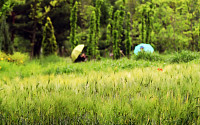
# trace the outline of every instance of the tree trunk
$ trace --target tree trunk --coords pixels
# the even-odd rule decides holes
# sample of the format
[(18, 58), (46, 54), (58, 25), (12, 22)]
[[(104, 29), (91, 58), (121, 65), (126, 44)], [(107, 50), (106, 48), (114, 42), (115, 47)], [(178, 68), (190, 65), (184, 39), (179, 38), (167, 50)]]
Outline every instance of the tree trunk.
[(36, 33), (37, 29), (36, 31), (37, 25), (37, 20), (35, 16), (36, 16), (36, 10), (37, 6), (36, 8), (37, 1), (35, 0), (33, 4), (33, 7), (35, 12), (33, 14), (33, 18), (34, 16), (33, 21), (33, 29), (32, 33), (31, 46), (31, 52), (30, 57), (32, 60), (35, 56), (35, 45), (36, 37)]
[(59, 54), (62, 58), (63, 54), (63, 46), (61, 45), (58, 46), (59, 52)]
[(33, 57), (38, 58), (40, 57), (41, 51), (40, 52), (41, 48), (42, 45), (41, 40), (39, 40), (35, 42), (34, 46), (34, 50)]

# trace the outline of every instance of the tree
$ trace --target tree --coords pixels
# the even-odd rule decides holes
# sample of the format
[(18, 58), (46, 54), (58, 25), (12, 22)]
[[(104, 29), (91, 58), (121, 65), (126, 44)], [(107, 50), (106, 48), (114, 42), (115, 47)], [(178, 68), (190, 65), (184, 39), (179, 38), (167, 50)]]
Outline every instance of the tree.
[(53, 54), (56, 54), (57, 49), (57, 45), (56, 40), (54, 33), (54, 28), (52, 24), (51, 20), (48, 16), (47, 18), (47, 21), (44, 28), (43, 33), (43, 39), (42, 43), (43, 53), (45, 56)]
[(1, 28), (0, 35), (0, 50), (1, 50), (8, 54), (13, 54), (13, 43), (11, 39), (9, 30), (9, 26), (6, 21), (7, 17), (7, 13), (11, 11), (15, 1), (6, 0), (8, 1), (6, 1), (4, 0), (0, 2), (0, 23), (1, 23), (0, 27), (1, 25), (0, 30)]
[(125, 39), (124, 37), (124, 33), (125, 31), (123, 25), (124, 27), (124, 24), (125, 10), (124, 6), (120, 6), (120, 10), (117, 10), (114, 14), (114, 20), (112, 34), (113, 32), (113, 55), (114, 59), (119, 59), (120, 57), (120, 47), (124, 48), (125, 50), (124, 45), (124, 43), (123, 43)]
[(153, 16), (152, 18), (153, 14), (153, 8), (154, 6), (152, 2), (146, 2), (145, 4), (140, 6), (138, 10), (141, 15), (141, 20), (142, 18), (141, 23), (141, 42), (147, 43), (151, 43), (151, 34), (153, 27), (152, 28)]
[(120, 32), (119, 29), (119, 25), (120, 23), (119, 18), (120, 14), (120, 10), (117, 10), (114, 14), (114, 19), (113, 34), (113, 58), (115, 59), (119, 59), (120, 57), (120, 51), (119, 36)]
[(113, 41), (113, 58), (115, 59), (119, 59), (120, 57), (120, 52), (119, 43), (118, 39), (119, 35), (118, 31), (116, 29), (112, 32), (114, 32), (113, 35), (114, 40)]
[[(71, 54), (70, 52), (71, 48), (70, 38), (71, 29), (70, 24), (70, 17), (71, 13), (70, 4), (66, 1), (62, 1), (64, 2), (59, 2), (52, 10), (51, 8), (50, 12), (46, 15), (50, 17), (54, 27), (55, 34), (60, 56), (65, 56)], [(80, 25), (79, 21), (78, 23), (77, 21), (77, 26)], [(47, 4), (48, 6), (48, 2), (44, 4)], [(69, 37), (65, 37), (68, 36), (70, 36)], [(77, 39), (77, 36), (76, 37)]]
[(199, 9), (199, 7), (198, 0), (188, 0), (187, 2), (186, 0), (186, 5), (188, 13), (187, 13), (186, 17), (188, 21), (187, 25), (188, 24), (189, 24), (188, 27), (189, 28), (187, 34), (187, 35), (190, 39), (189, 46), (192, 51), (199, 50), (198, 45), (198, 39), (197, 41), (198, 37), (198, 20), (196, 20), (200, 18)]
[(112, 28), (113, 20), (112, 22), (113, 10), (113, 6), (111, 6), (109, 10), (108, 16), (109, 15), (107, 29), (107, 35), (106, 38), (107, 36), (106, 44), (110, 45), (112, 33)]
[(118, 30), (119, 35), (118, 33), (119, 37), (118, 35), (119, 39), (118, 37), (119, 42), (118, 40), (120, 46), (119, 46), (121, 50), (125, 50), (125, 42), (124, 44), (125, 40), (125, 24), (124, 26), (125, 20), (124, 21), (125, 17), (125, 8), (124, 4), (125, 4), (124, 2), (122, 6), (121, 4), (119, 12), (118, 21), (119, 22), (117, 27), (119, 28), (117, 28)]
[(91, 19), (90, 22), (89, 38), (88, 41), (88, 51), (89, 59), (98, 59), (100, 58), (100, 54), (98, 48), (99, 41), (100, 37), (100, 22), (101, 10), (100, 12), (101, 4), (101, 0), (96, 0), (95, 4), (94, 4), (95, 6), (94, 11), (93, 11), (91, 16), (90, 19)]
[(32, 4), (30, 4), (31, 8), (31, 12), (30, 12), (29, 16), (32, 20), (33, 21), (32, 28), (33, 29), (32, 32), (31, 47), (31, 58), (33, 58), (37, 56), (39, 56), (40, 53), (36, 53), (41, 50), (40, 49), (39, 47), (36, 46), (40, 43), (36, 38), (36, 36), (38, 28), (37, 24), (38, 25), (42, 25), (42, 22), (46, 15), (50, 10), (50, 7), (48, 6), (43, 7), (45, 8), (45, 12), (43, 12), (43, 10), (41, 6), (41, 0), (32, 0)]
[(12, 2), (10, 0), (4, 1), (6, 0), (2, 0), (1, 2), (0, 0), (0, 18), (3, 14), (4, 15), (9, 11), (11, 10), (12, 6)]
[[(44, 19), (48, 16), (50, 17), (55, 30), (55, 34), (59, 49), (59, 52), (63, 52), (63, 45), (66, 48), (70, 47), (71, 41), (87, 43), (89, 39), (94, 38), (95, 44), (94, 50), (92, 50), (93, 54), (92, 59), (98, 59), (99, 49), (103, 49), (108, 48), (109, 44), (114, 48), (114, 41), (118, 43), (116, 44), (119, 48), (116, 52), (121, 49), (127, 54), (128, 54), (129, 49), (127, 49), (129, 40), (128, 36), (131, 36), (133, 45), (134, 46), (142, 42), (149, 43), (154, 47), (156, 51), (162, 52), (166, 51), (179, 51), (183, 49), (187, 49), (195, 51), (200, 50), (199, 33), (199, 19), (200, 15), (199, 4), (200, 4), (199, 0), (126, 0), (112, 0), (108, 1), (102, 0), (90, 0), (86, 1), (82, 0), (74, 1), (76, 0), (25, 0), (24, 4), (17, 5), (1, 0), (0, 3), (0, 13), (7, 9), (7, 21), (10, 25), (10, 36), (12, 41), (14, 35), (25, 38), (24, 41), (31, 40), (27, 44), (27, 48), (32, 52), (34, 57), (40, 54), (42, 39), (42, 27), (45, 21)], [(95, 36), (89, 38), (87, 37), (88, 29), (91, 23), (90, 18), (93, 11), (95, 12)], [(77, 3), (77, 11), (75, 27), (72, 31), (72, 21), (70, 19), (71, 13), (76, 3)], [(119, 12), (116, 22), (112, 23), (113, 16), (110, 14), (109, 9), (113, 6), (113, 12)], [(131, 12), (130, 19), (134, 21), (132, 23), (131, 33), (129, 33), (127, 17), (127, 12)], [(70, 54), (70, 51), (66, 50), (67, 54)], [(9, 1), (20, 1), (18, 0), (6, 0)], [(45, 11), (49, 9), (49, 13)], [(117, 33), (113, 31), (117, 29)], [(106, 40), (106, 44), (102, 41)], [(114, 33), (116, 39), (114, 40)], [(69, 7), (71, 2), (71, 8)], [(12, 6), (14, 7), (12, 12)]]
[[(42, 26), (44, 25), (45, 19), (48, 15), (52, 20), (52, 21), (55, 26), (55, 34), (59, 41), (58, 42), (60, 46), (59, 47), (61, 48), (63, 44), (63, 41), (67, 39), (66, 36), (69, 35), (69, 31), (70, 27), (69, 22), (69, 18), (70, 14), (68, 10), (69, 10), (69, 5), (68, 1), (64, 0), (53, 0), (55, 1), (49, 0), (26, 0), (23, 4), (19, 4), (15, 5), (12, 12), (14, 16), (15, 23), (13, 25), (13, 21), (9, 19), (9, 23), (11, 26), (11, 31), (16, 31), (14, 32), (17, 36), (21, 37), (27, 41), (27, 52), (31, 52), (30, 53), (31, 58), (35, 58), (40, 56), (41, 49), (43, 36), (42, 35), (43, 31)], [(68, 9), (65, 11), (64, 7)], [(11, 15), (9, 18), (13, 18)], [(62, 8), (62, 11), (61, 9), (57, 8)]]
[(126, 54), (128, 57), (129, 59), (130, 57), (131, 48), (131, 44), (130, 31), (130, 25), (131, 27), (130, 18), (130, 12), (127, 13), (127, 17), (126, 24), (127, 22), (126, 27), (127, 27), (126, 30), (127, 28), (126, 33), (126, 38), (125, 42)]
[(107, 33), (106, 38), (107, 36), (106, 44), (109, 45), (110, 45), (111, 39), (111, 31), (112, 27), (111, 29), (111, 24), (108, 24), (107, 27)]
[(72, 51), (73, 49), (74, 48), (78, 45), (78, 42), (76, 38), (76, 34), (77, 22), (77, 16), (78, 6), (78, 2), (76, 1), (73, 7), (72, 7), (70, 19), (70, 25), (71, 29), (70, 36), (70, 40)]
[[(70, 23), (69, 19), (70, 15), (70, 11), (69, 2), (65, 0), (53, 0), (55, 1), (49, 0), (38, 0), (37, 6), (35, 10), (34, 8), (35, 4), (33, 0), (26, 0), (23, 4), (15, 5), (12, 12), (14, 16), (9, 18), (13, 18), (14, 17), (15, 23), (13, 24), (12, 25), (13, 21), (9, 19), (10, 20), (8, 20), (11, 26), (11, 31), (15, 31), (14, 33), (18, 36), (30, 41), (27, 45), (27, 52), (30, 52), (30, 55), (33, 54), (32, 58), (39, 57), (42, 44), (42, 37), (43, 39), (42, 32), (42, 26), (44, 25), (45, 19), (48, 15), (51, 19), (55, 29), (55, 36), (56, 36), (59, 47), (61, 53), (61, 49), (64, 45), (64, 41), (68, 40), (66, 36), (69, 36), (70, 32)], [(34, 23), (36, 24), (36, 28), (32, 28), (34, 27)], [(34, 46), (32, 42), (32, 41), (35, 41)], [(35, 37), (32, 36), (35, 34)], [(34, 17), (35, 18), (35, 22), (34, 19)], [(32, 39), (35, 38), (35, 40)], [(35, 17), (34, 16), (35, 13)]]
[(95, 23), (96, 27), (96, 31), (95, 35), (96, 41), (95, 39), (94, 50), (95, 48), (94, 53), (94, 58), (99, 58), (100, 56), (99, 50), (98, 49), (98, 45), (100, 37), (100, 24), (101, 10), (100, 11), (101, 7), (101, 2), (103, 1), (99, 0), (96, 0), (96, 8), (95, 9), (96, 13), (95, 11), (96, 17), (96, 25)]
[(87, 50), (87, 54), (89, 57), (88, 58), (89, 60), (94, 58), (95, 56), (95, 50), (96, 52), (95, 48), (95, 44), (96, 38), (95, 39), (96, 27), (96, 18), (95, 11), (93, 11), (91, 17), (90, 23), (89, 36), (88, 42), (87, 47), (88, 45)]

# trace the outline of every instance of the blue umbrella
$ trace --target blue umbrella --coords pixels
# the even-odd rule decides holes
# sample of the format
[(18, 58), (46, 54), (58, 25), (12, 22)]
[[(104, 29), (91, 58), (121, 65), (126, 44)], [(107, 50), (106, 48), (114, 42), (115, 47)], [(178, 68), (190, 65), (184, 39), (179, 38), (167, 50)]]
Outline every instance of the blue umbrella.
[(142, 47), (145, 52), (149, 52), (153, 53), (154, 51), (153, 47), (149, 44), (146, 44), (142, 43), (138, 45), (137, 45), (134, 50), (134, 54), (136, 54), (137, 55), (139, 51), (140, 53), (141, 49)]

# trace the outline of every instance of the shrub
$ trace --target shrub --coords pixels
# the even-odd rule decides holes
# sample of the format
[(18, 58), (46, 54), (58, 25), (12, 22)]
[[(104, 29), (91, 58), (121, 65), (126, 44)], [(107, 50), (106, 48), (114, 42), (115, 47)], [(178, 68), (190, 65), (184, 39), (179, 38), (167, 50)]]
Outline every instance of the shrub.
[(178, 52), (173, 55), (170, 59), (171, 64), (172, 63), (176, 63), (187, 62), (191, 61), (195, 59), (198, 59), (200, 57), (199, 54), (200, 53), (188, 51), (181, 51), (179, 54)]
[(54, 28), (50, 18), (48, 17), (47, 16), (47, 21), (43, 30), (43, 38), (42, 43), (43, 53), (45, 56), (49, 55), (56, 54), (57, 46), (56, 38), (54, 34)]
[(29, 59), (29, 56), (27, 54), (23, 54), (19, 52), (16, 52), (12, 55), (8, 55), (2, 52), (0, 52), (0, 61), (4, 61), (13, 62), (18, 64), (22, 64)]
[(23, 54), (19, 52), (16, 52), (12, 55), (10, 55), (10, 58), (14, 61), (18, 63), (23, 63), (25, 61), (29, 60), (29, 56), (27, 54)]
[(159, 61), (163, 60), (159, 54), (157, 53), (143, 52), (139, 52), (138, 55), (135, 55), (135, 59), (138, 60), (143, 59), (141, 60), (154, 61)]

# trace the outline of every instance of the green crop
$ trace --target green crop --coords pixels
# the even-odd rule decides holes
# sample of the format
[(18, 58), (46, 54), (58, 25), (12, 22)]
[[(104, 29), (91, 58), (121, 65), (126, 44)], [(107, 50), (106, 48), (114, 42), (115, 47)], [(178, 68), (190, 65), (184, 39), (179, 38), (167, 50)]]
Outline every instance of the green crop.
[(0, 62), (1, 69), (0, 70), (0, 124), (199, 124), (200, 120), (199, 119), (200, 111), (199, 107), (200, 103), (200, 84), (199, 80), (200, 72), (199, 60), (195, 60), (189, 63), (173, 64), (164, 61), (152, 62), (141, 60), (136, 61), (134, 58), (128, 59), (124, 58), (119, 60), (104, 59), (96, 62), (94, 61), (82, 63), (77, 63), (73, 64), (70, 60), (56, 57), (54, 61), (52, 56), (47, 58), (38, 60), (34, 60), (21, 65), (4, 61)]

